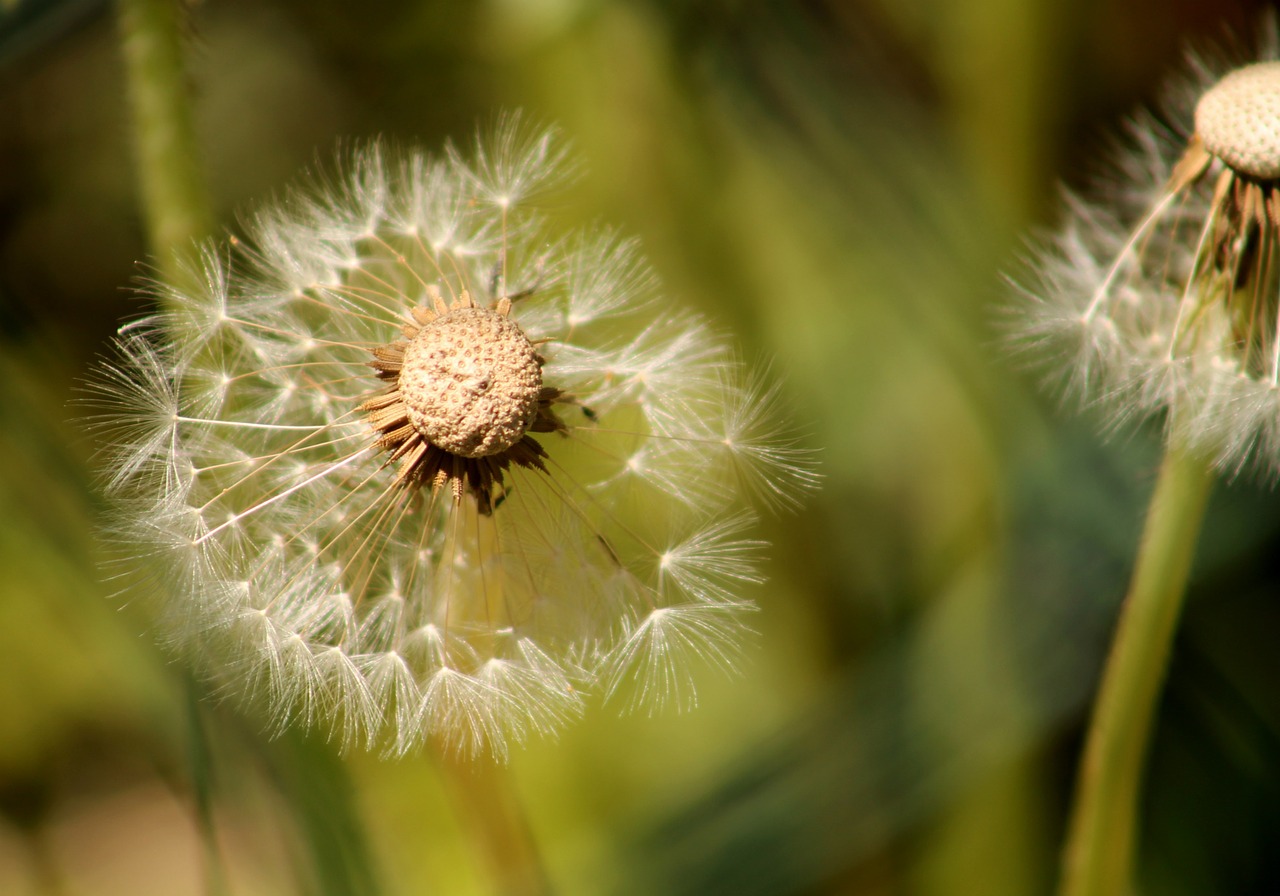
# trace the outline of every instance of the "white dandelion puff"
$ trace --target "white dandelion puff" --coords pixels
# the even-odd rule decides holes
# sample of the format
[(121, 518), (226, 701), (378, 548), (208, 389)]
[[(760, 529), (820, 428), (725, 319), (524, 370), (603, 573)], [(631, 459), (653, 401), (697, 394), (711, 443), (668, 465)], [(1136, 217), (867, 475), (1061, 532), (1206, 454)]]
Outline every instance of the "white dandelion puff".
[(553, 190), (573, 177), (574, 169), (572, 160), (555, 130), (535, 125), (518, 112), (502, 114), (492, 132), (478, 135), (469, 158), (452, 145), (448, 149), (449, 159), (457, 176), (475, 199), (491, 204), (500, 210), (512, 209)]
[(607, 682), (611, 694), (629, 686), (631, 692), (627, 699), (632, 707), (648, 706), (652, 711), (668, 703), (686, 711), (696, 706), (697, 694), (691, 672), (702, 664), (711, 664), (729, 672), (735, 668), (741, 650), (743, 632), (748, 629), (743, 617), (754, 610), (754, 606), (744, 602), (716, 601), (698, 601), (653, 609), (627, 626), (620, 647), (611, 654)]
[(657, 558), (659, 584), (671, 584), (689, 600), (714, 604), (721, 602), (734, 603), (734, 594), (746, 584), (759, 584), (762, 580), (756, 569), (756, 558), (765, 545), (759, 540), (740, 537), (752, 527), (755, 518), (747, 512), (699, 526), (690, 536), (676, 540), (663, 549)]
[(1173, 89), (1160, 123), (1154, 116), (1138, 117), (1118, 154), (1115, 177), (1101, 187), (1099, 204), (1069, 195), (1062, 227), (1032, 254), (1027, 275), (1014, 283), (1021, 296), (1014, 328), (1017, 340), (1043, 360), (1068, 393), (1106, 409), (1112, 426), (1150, 415), (1161, 415), (1173, 439), (1210, 458), (1227, 474), (1252, 465), (1273, 476), (1280, 472), (1280, 218), (1280, 74), (1273, 23), (1268, 23), (1257, 61), (1232, 69), (1194, 57), (1188, 77)]
[(163, 351), (142, 335), (123, 332), (116, 345), (117, 356), (99, 366), (97, 378), (89, 384), (88, 390), (98, 409), (86, 422), (97, 431), (100, 440), (99, 465), (105, 475), (105, 489), (113, 494), (128, 483), (163, 466), (163, 460), (170, 457), (181, 412), (180, 379), (171, 360), (164, 357)]
[(814, 482), (807, 458), (782, 435), (778, 394), (701, 317), (662, 295), (634, 243), (608, 230), (556, 238), (529, 201), (562, 180), (568, 159), (555, 135), (511, 116), (469, 160), (455, 149), (442, 158), (375, 145), (349, 155), (339, 173), (294, 190), (256, 216), (246, 237), (202, 253), (192, 288), (156, 286), (157, 312), (124, 330), (93, 382), (120, 573), (153, 598), (165, 637), (193, 653), (229, 692), (264, 705), (273, 726), (321, 725), (345, 746), (367, 745), (401, 755), (431, 740), (464, 752), (505, 756), (513, 743), (554, 732), (581, 714), (588, 695), (627, 691), (627, 703), (692, 705), (694, 667), (733, 667), (751, 604), (742, 591), (758, 583), (760, 542), (749, 537), (754, 499), (785, 505)]

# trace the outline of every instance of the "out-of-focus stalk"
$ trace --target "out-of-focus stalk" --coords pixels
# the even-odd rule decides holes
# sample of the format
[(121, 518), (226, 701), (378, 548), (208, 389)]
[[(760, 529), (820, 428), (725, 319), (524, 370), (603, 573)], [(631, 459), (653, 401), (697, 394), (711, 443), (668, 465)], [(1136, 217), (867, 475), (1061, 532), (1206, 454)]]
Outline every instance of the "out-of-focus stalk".
[(189, 78), (183, 62), (184, 4), (177, 0), (118, 0), (119, 27), (132, 113), (132, 129), (139, 184), (149, 245), (163, 279), (181, 278), (181, 259), (198, 241), (212, 234), (212, 214), (208, 191), (201, 170), (189, 95)]
[(437, 751), (438, 765), (467, 838), (488, 875), (497, 896), (548, 896), (552, 891), (521, 805), (518, 800), (507, 768), (487, 756), (464, 759), (451, 749), (443, 748)]
[[(183, 62), (183, 6), (179, 0), (117, 0), (121, 46), (132, 113), (131, 120), (139, 190), (149, 247), (161, 276), (178, 285), (184, 276), (184, 261), (198, 241), (212, 234), (212, 215), (208, 192), (198, 164), (198, 153), (189, 94), (190, 84)], [(192, 792), (205, 860), (206, 893), (215, 896), (226, 891), (213, 817), (211, 765), (195, 682), (184, 677), (188, 698), (187, 752), (190, 761)]]

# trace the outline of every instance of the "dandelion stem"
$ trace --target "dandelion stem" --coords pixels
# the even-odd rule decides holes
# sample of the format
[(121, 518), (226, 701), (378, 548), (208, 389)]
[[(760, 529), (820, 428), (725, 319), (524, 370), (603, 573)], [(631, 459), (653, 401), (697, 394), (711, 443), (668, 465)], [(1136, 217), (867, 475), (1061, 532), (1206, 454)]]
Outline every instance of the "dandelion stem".
[[(206, 188), (196, 163), (196, 143), (188, 95), (189, 83), (182, 61), (181, 4), (175, 0), (119, 0), (118, 9), (121, 46), (132, 110), (133, 139), (149, 247), (155, 257), (162, 278), (178, 287), (184, 283), (183, 255), (192, 252), (196, 241), (211, 234), (212, 216)], [(187, 745), (191, 767), (191, 787), (205, 860), (205, 891), (208, 896), (219, 896), (227, 890), (213, 819), (213, 789), (209, 777), (210, 761), (194, 684), (189, 677), (185, 682), (188, 699)]]
[(1133, 577), (1103, 674), (1087, 736), (1068, 833), (1060, 896), (1125, 896), (1131, 892), (1139, 789), (1152, 723), (1190, 573), (1193, 554), (1214, 476), (1204, 459), (1172, 442), (1167, 449), (1151, 502)]
[(496, 896), (548, 896), (552, 891), (526, 818), (512, 784), (509, 769), (490, 757), (482, 755), (469, 759), (458, 755), (456, 750), (443, 746), (436, 750), (437, 763), (466, 832), (488, 873)]
[(162, 280), (177, 285), (182, 284), (182, 255), (191, 251), (195, 243), (212, 232), (212, 214), (206, 186), (199, 170), (197, 146), (189, 99), (189, 78), (182, 61), (182, 4), (176, 0), (120, 0), (118, 7), (122, 49), (132, 109), (133, 138), (149, 245), (156, 258)]
[(197, 825), (203, 854), (204, 868), (204, 896), (224, 896), (229, 892), (215, 825), (212, 781), (213, 767), (201, 703), (201, 690), (192, 675), (183, 675), (183, 687), (186, 700), (186, 741), (187, 755), (192, 777), (192, 787)]

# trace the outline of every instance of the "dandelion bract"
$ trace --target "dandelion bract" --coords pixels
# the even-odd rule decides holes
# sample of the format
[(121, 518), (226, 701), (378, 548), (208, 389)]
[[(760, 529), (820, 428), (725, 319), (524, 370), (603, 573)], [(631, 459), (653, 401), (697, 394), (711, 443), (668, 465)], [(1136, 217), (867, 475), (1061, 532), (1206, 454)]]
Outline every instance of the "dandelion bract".
[(94, 380), (120, 569), (134, 593), (152, 593), (167, 635), (196, 654), (229, 690), (263, 702), (279, 725), (300, 721), (399, 754), (434, 738), (464, 752), (502, 752), (528, 734), (552, 731), (579, 713), (587, 694), (621, 692), (626, 703), (691, 702), (694, 660), (731, 667), (752, 605), (740, 589), (759, 580), (749, 497), (787, 503), (812, 480), (802, 455), (777, 434), (776, 397), (701, 317), (661, 294), (633, 242), (603, 229), (567, 236), (548, 227), (535, 206), (567, 168), (556, 135), (510, 118), (470, 153), (393, 152), (375, 144), (352, 153), (327, 180), (299, 188), (257, 216), (243, 239), (204, 249), (193, 289), (159, 285), (156, 313), (121, 330), (116, 353)]

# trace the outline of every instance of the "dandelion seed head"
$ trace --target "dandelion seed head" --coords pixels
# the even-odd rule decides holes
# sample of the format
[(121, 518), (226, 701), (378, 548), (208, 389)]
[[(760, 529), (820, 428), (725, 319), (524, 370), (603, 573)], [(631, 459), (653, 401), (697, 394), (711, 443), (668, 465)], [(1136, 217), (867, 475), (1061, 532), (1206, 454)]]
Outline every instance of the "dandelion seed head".
[(1267, 476), (1280, 475), (1274, 420), (1280, 417), (1280, 130), (1280, 62), (1276, 62), (1275, 22), (1268, 20), (1259, 41), (1258, 60), (1232, 69), (1193, 55), (1188, 73), (1159, 117), (1140, 113), (1130, 124), (1126, 139), (1117, 147), (1113, 174), (1098, 186), (1098, 201), (1067, 195), (1062, 225), (1030, 251), (1025, 272), (1012, 279), (1017, 297), (1012, 331), (1016, 345), (1044, 368), (1048, 380), (1069, 397), (1104, 410), (1108, 430), (1151, 416), (1162, 419), (1171, 437), (1212, 459), (1229, 475), (1251, 467)]
[(321, 726), (344, 746), (408, 753), (429, 740), (501, 757), (526, 738), (553, 733), (582, 713), (587, 699), (626, 691), (625, 705), (692, 705), (696, 664), (731, 668), (758, 573), (759, 543), (748, 537), (752, 503), (791, 503), (815, 481), (806, 456), (787, 439), (781, 400), (701, 317), (661, 292), (633, 242), (605, 229), (567, 236), (555, 232), (532, 201), (564, 177), (567, 156), (555, 134), (511, 116), (469, 156), (452, 147), (441, 157), (373, 145), (349, 154), (334, 173), (301, 185), (258, 214), (245, 237), (202, 253), (193, 290), (156, 286), (157, 313), (121, 331), (114, 359), (101, 365), (91, 386), (113, 514), (118, 571), (151, 599), (164, 637), (197, 659), (229, 694), (264, 706), (272, 727)]

